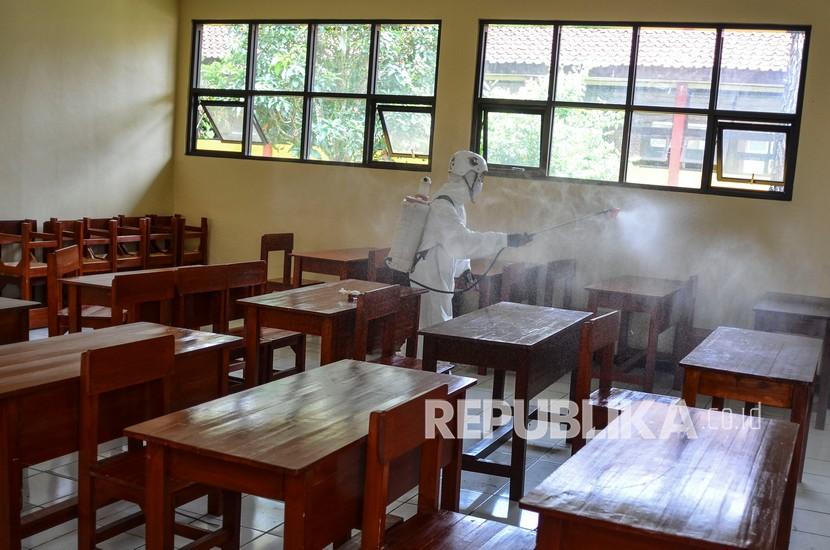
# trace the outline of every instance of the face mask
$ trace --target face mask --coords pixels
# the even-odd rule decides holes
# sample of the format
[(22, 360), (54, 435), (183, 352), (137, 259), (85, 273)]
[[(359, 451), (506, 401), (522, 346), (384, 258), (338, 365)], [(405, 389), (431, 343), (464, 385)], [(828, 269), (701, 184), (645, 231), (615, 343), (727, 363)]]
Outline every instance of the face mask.
[[(464, 177), (465, 182), (467, 185), (470, 196), (471, 202), (475, 203), (483, 188), (483, 180), (484, 174), (470, 170)], [(470, 180), (470, 176), (472, 176), (472, 183)]]

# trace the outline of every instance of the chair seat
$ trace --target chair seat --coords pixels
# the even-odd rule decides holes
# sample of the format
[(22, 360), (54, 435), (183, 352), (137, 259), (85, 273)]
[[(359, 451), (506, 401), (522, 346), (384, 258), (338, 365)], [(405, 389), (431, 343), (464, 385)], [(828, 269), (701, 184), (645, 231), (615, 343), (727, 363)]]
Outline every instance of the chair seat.
[(644, 401), (651, 401), (662, 404), (671, 405), (678, 402), (681, 398), (667, 395), (656, 394), (634, 390), (613, 387), (606, 391), (596, 390), (589, 396), (589, 402), (591, 406), (608, 410), (614, 410), (621, 412), (635, 404)]
[[(99, 462), (90, 467), (90, 475), (96, 479), (118, 487), (123, 491), (124, 499), (138, 502), (142, 502), (146, 483), (146, 465), (145, 456), (143, 451), (128, 451)], [(191, 485), (190, 483), (175, 479), (170, 479), (170, 493), (175, 493)]]
[[(82, 307), (82, 318), (106, 319), (107, 320), (111, 319), (111, 310), (109, 307), (96, 305), (86, 305)], [(63, 318), (68, 317), (68, 308), (63, 308), (58, 312), (58, 316)]]
[[(383, 548), (387, 550), (402, 548), (409, 550), (422, 549), (463, 550), (493, 549), (530, 550), (536, 547), (536, 535), (533, 531), (487, 519), (442, 510), (431, 514), (420, 514), (387, 530), (385, 536)], [(360, 537), (354, 537), (341, 548), (347, 550), (356, 550), (360, 548)]]
[[(302, 336), (302, 333), (274, 328), (261, 328), (260, 345), (269, 345), (278, 347), (295, 343), (298, 338)], [(229, 329), (229, 334), (233, 336), (245, 337), (245, 330), (244, 326), (240, 326)]]
[[(47, 264), (42, 262), (30, 262), (29, 267), (30, 276), (45, 277), (46, 275)], [(15, 270), (19, 269), (19, 262), (2, 262), (1, 266), (11, 273), (14, 269)]]
[[(381, 364), (417, 370), (423, 370), (422, 360), (416, 358), (395, 354), (396, 355), (382, 357), (375, 361), (376, 362)], [(437, 361), (437, 373), (444, 374), (448, 373), (456, 366), (455, 364), (443, 361)]]

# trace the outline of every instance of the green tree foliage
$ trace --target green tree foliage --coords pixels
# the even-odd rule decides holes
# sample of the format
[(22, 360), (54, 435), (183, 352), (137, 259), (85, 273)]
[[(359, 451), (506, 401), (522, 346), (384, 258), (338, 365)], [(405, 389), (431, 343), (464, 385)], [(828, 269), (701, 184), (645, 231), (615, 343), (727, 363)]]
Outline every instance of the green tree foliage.
[[(438, 25), (407, 24), (403, 25), (382, 25), (379, 42), (377, 88), (379, 94), (428, 96), (434, 93), (438, 38)], [(318, 27), (313, 71), (314, 92), (367, 93), (371, 25), (353, 24), (325, 24)], [(258, 29), (255, 89), (269, 92), (302, 91), (305, 85), (308, 26), (301, 24), (261, 24)], [(311, 104), (311, 158), (359, 163), (362, 157), (367, 102), (361, 99), (343, 99), (317, 98)], [(248, 38), (248, 25), (214, 25), (221, 28), (213, 35), (221, 37), (220, 47), (212, 40), (210, 51), (211, 57), (201, 57), (200, 87), (218, 90), (244, 89)], [(267, 95), (255, 97), (254, 115), (267, 139), (282, 156), (298, 157), (302, 135), (302, 99), (288, 96)], [(413, 116), (406, 126), (414, 132), (424, 132), (423, 115)], [(200, 128), (200, 136), (210, 140), (212, 132)], [(375, 147), (376, 158), (381, 148)], [(428, 135), (412, 139), (428, 139)]]

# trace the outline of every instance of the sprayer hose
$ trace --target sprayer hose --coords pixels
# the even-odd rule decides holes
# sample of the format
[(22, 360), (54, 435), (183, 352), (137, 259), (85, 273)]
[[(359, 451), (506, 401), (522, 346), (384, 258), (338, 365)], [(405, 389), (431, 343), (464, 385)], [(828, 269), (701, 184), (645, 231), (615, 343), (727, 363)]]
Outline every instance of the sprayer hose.
[(438, 289), (428, 286), (410, 278), (410, 283), (413, 283), (429, 291), (445, 294), (460, 295), (478, 287), (480, 280), (487, 276), (495, 265), (500, 255), (508, 247), (502, 247), (496, 254), (487, 268), (482, 274), (475, 278), (475, 282), (470, 286), (460, 290), (454, 290), (450, 291)]

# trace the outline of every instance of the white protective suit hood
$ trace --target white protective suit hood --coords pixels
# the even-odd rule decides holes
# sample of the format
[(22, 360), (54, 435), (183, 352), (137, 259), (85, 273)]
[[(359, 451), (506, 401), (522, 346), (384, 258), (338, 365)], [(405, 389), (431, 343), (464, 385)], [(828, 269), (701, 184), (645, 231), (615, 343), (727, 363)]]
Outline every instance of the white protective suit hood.
[(456, 207), (463, 206), (473, 201), (472, 194), (464, 177), (450, 174), (449, 181), (440, 188), (437, 192), (433, 194), (433, 199), (443, 196), (448, 196)]

